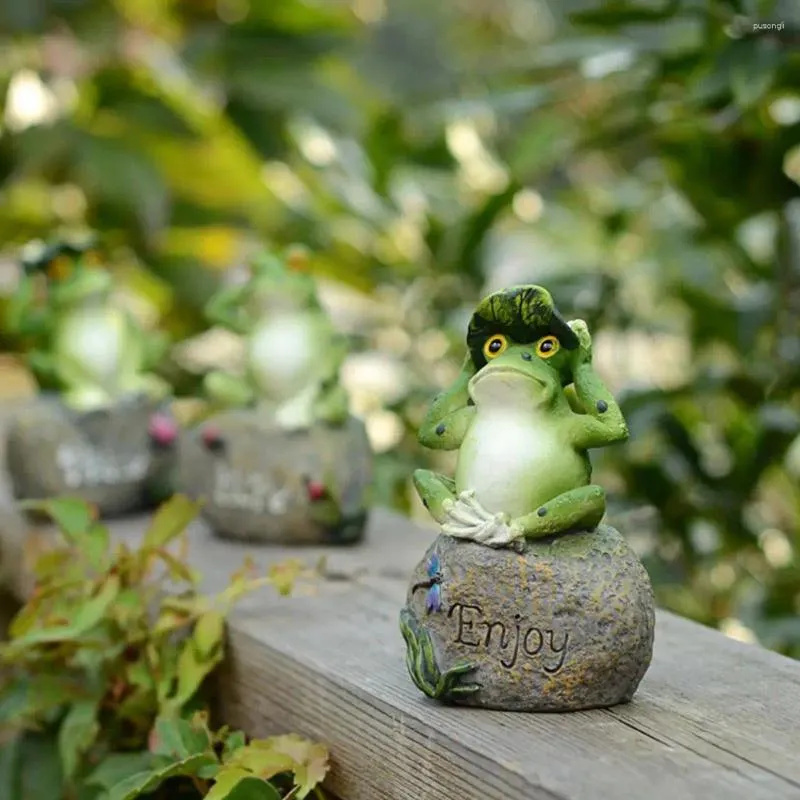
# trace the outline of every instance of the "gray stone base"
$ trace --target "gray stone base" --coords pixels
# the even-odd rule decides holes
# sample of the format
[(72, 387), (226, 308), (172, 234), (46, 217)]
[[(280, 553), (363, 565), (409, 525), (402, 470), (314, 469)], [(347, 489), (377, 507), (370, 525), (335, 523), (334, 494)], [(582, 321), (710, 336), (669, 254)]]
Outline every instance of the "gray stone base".
[(10, 420), (7, 432), (6, 465), (13, 494), (18, 499), (43, 499), (65, 495), (81, 498), (96, 505), (101, 516), (114, 517), (149, 508), (170, 496), (178, 443), (171, 446), (159, 445), (150, 435), (151, 418), (157, 413), (171, 419), (168, 408), (141, 396), (130, 397), (107, 409), (79, 413), (65, 406), (57, 395), (42, 395)]
[[(646, 571), (623, 537), (613, 528), (602, 524), (598, 529), (527, 543), (522, 554), (510, 549), (496, 549), (440, 535), (414, 572), (401, 621), (412, 678), (421, 691), (444, 702), (502, 710), (533, 711), (566, 711), (611, 706), (631, 700), (652, 658), (655, 614), (652, 587)], [(440, 577), (437, 589), (422, 585), (435, 570), (437, 557)]]
[(179, 485), (190, 496), (204, 499), (203, 516), (219, 536), (254, 542), (278, 544), (353, 544), (363, 538), (367, 517), (372, 470), (372, 452), (363, 424), (351, 416), (343, 426), (316, 425), (308, 430), (289, 432), (267, 422), (254, 410), (240, 409), (221, 412), (187, 434), (181, 445)]

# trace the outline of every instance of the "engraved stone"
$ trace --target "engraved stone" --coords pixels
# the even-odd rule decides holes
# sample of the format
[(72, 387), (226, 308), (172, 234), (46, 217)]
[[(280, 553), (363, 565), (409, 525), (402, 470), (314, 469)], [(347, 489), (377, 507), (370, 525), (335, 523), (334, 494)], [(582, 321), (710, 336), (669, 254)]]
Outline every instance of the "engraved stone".
[(112, 407), (83, 412), (73, 410), (65, 406), (56, 395), (43, 395), (14, 416), (8, 427), (6, 450), (6, 464), (15, 498), (24, 499), (42, 499), (62, 495), (78, 497), (96, 505), (101, 516), (113, 517), (152, 507), (171, 493), (173, 473), (176, 462), (178, 427), (166, 406), (138, 395), (124, 399)]
[(204, 499), (203, 516), (219, 536), (266, 543), (313, 544), (349, 544), (362, 540), (367, 516), (367, 497), (372, 475), (372, 453), (363, 423), (351, 416), (341, 427), (319, 423), (303, 430), (285, 430), (249, 408), (221, 412), (187, 434), (181, 448), (179, 479), (181, 489), (191, 496)]
[[(596, 530), (525, 542), (522, 551), (492, 548), (440, 534), (415, 571), (401, 619), (410, 660), (417, 659), (413, 674), (423, 675), (442, 701), (501, 710), (536, 711), (564, 711), (610, 706), (631, 700), (651, 661), (654, 631), (654, 597), (646, 570), (621, 535), (609, 525), (600, 525)], [(425, 647), (432, 657), (425, 659)]]

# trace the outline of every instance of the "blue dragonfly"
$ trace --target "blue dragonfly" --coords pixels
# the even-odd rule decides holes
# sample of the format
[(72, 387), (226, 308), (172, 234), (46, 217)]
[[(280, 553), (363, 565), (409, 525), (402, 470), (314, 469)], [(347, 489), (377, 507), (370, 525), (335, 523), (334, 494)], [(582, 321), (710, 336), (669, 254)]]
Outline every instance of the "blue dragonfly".
[(440, 561), (438, 556), (435, 552), (429, 558), (426, 565), (427, 579), (412, 586), (412, 594), (419, 589), (423, 588), (427, 589), (426, 602), (425, 607), (428, 614), (434, 611), (438, 612), (441, 608), (442, 603), (441, 590), (442, 575)]

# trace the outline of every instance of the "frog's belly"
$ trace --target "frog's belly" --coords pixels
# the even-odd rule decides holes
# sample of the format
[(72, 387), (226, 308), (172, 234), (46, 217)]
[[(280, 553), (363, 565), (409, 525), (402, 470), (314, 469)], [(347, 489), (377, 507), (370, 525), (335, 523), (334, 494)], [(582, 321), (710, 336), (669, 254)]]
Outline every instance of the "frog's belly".
[(248, 368), (257, 386), (265, 396), (277, 401), (282, 401), (293, 397), (315, 381), (318, 371), (316, 367), (317, 360), (324, 358), (323, 343), (317, 342), (316, 327), (311, 319), (304, 315), (280, 316), (261, 324), (251, 335), (248, 345)]
[(95, 378), (99, 383), (107, 383), (116, 377), (123, 352), (125, 339), (125, 321), (118, 309), (107, 308), (94, 310), (82, 310), (66, 320), (59, 331), (56, 349), (58, 354), (69, 361), (78, 365), (87, 376)]
[(586, 462), (546, 423), (525, 412), (514, 414), (506, 410), (492, 413), (477, 414), (460, 448), (456, 476), (457, 491), (474, 490), (478, 500), (489, 512), (504, 512), (515, 518), (533, 512), (544, 503), (563, 493), (586, 483), (588, 478)]

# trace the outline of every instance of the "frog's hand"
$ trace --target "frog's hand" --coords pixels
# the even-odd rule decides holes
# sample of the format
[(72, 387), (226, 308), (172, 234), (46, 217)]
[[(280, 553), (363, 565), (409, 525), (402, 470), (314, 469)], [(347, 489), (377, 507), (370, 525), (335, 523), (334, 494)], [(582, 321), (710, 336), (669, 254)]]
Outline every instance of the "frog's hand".
[(24, 337), (41, 338), (52, 332), (52, 313), (46, 308), (38, 307), (34, 300), (34, 285), (31, 280), (23, 277), (17, 291), (10, 297), (6, 312), (6, 323), (11, 333)]
[(240, 407), (250, 405), (254, 399), (254, 394), (249, 384), (244, 379), (216, 369), (206, 375), (203, 382), (205, 392), (212, 402), (228, 407)]
[(432, 403), (418, 432), (418, 440), (422, 445), (432, 449), (455, 450), (460, 446), (475, 412), (475, 407), (471, 405), (467, 387), (470, 379), (474, 376), (476, 369), (469, 354), (465, 359), (460, 374), (451, 388), (437, 396)]
[(156, 375), (150, 374), (138, 374), (125, 377), (119, 384), (118, 389), (121, 394), (142, 394), (155, 401), (161, 400), (169, 396), (171, 392), (171, 387), (169, 383)]
[(569, 324), (578, 336), (581, 345), (576, 352), (573, 373), (575, 395), (582, 408), (582, 413), (573, 416), (573, 445), (576, 449), (581, 450), (606, 446), (626, 440), (629, 434), (627, 426), (619, 406), (592, 365), (592, 353), (591, 338), (585, 323), (581, 320), (573, 320)]
[(578, 397), (573, 383), (564, 388), (564, 393), (572, 411), (577, 414), (585, 414), (586, 411)]
[(170, 347), (170, 343), (169, 339), (165, 333), (161, 331), (149, 331), (144, 337), (141, 369), (148, 372), (156, 369), (166, 357)]
[(244, 310), (249, 291), (249, 286), (245, 284), (238, 286), (223, 288), (209, 300), (204, 309), (205, 315), (212, 324), (219, 325), (240, 335), (246, 335), (251, 329), (251, 322), (246, 317)]
[(522, 534), (520, 529), (510, 527), (507, 514), (489, 512), (478, 501), (474, 491), (465, 491), (460, 494), (455, 502), (445, 503), (444, 510), (446, 518), (442, 526), (442, 532), (455, 538), (467, 539), (491, 546), (504, 546), (520, 538)]
[(349, 411), (349, 399), (343, 387), (337, 383), (329, 388), (323, 388), (315, 403), (314, 410), (315, 418), (331, 425), (340, 425), (346, 421)]

